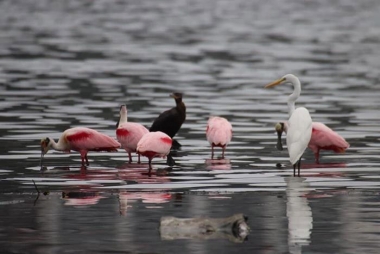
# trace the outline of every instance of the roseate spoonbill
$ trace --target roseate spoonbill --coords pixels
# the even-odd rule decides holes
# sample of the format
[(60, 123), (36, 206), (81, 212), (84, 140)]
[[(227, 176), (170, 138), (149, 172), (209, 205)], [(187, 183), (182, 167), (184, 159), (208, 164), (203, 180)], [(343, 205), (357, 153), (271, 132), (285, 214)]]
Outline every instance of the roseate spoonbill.
[(90, 151), (106, 151), (108, 152), (117, 151), (117, 148), (120, 148), (120, 143), (110, 137), (95, 130), (89, 128), (81, 127), (76, 127), (65, 130), (62, 134), (57, 143), (52, 139), (47, 137), (41, 140), (41, 165), (43, 157), (48, 151), (51, 148), (58, 151), (68, 152), (68, 153), (72, 150), (79, 152), (81, 155), (82, 165), (84, 165), (85, 161), (88, 166), (89, 164), (87, 154)]
[[(171, 138), (173, 138), (179, 130), (186, 118), (186, 106), (182, 100), (183, 96), (182, 93), (172, 93), (169, 97), (175, 98), (176, 106), (160, 114), (154, 121), (152, 125), (149, 130), (151, 132), (160, 131), (167, 134)], [(179, 147), (181, 146), (178, 142), (174, 140), (173, 142), (175, 147)]]
[(288, 100), (288, 104), (289, 118), (288, 122), (287, 143), (290, 161), (293, 166), (293, 174), (295, 177), (296, 171), (296, 167), (298, 164), (298, 176), (300, 176), (300, 170), (301, 158), (308, 145), (311, 138), (312, 130), (312, 120), (310, 116), (309, 112), (306, 108), (302, 107), (295, 108), (295, 101), (299, 98), (301, 91), (301, 85), (299, 80), (296, 76), (291, 74), (287, 74), (281, 78), (265, 86), (265, 88), (269, 88), (284, 83), (290, 83), (293, 85), (294, 89), (293, 93), (289, 96)]
[[(120, 117), (116, 131), (116, 135), (117, 139), (120, 143), (122, 148), (124, 148), (128, 154), (129, 158), (129, 163), (133, 162), (132, 161), (132, 157), (131, 153), (136, 151), (137, 143), (141, 140), (142, 136), (149, 132), (147, 128), (142, 125), (138, 123), (131, 122), (127, 122), (127, 110), (126, 105), (121, 105), (120, 110)], [(140, 163), (140, 155), (138, 155), (138, 163)]]
[(172, 139), (166, 134), (162, 132), (158, 131), (154, 132), (150, 132), (144, 135), (140, 140), (137, 145), (137, 150), (136, 148), (137, 153), (148, 158), (149, 162), (149, 167), (151, 170), (151, 163), (153, 158), (156, 157), (160, 157), (164, 158), (169, 155), (172, 144)]
[(222, 158), (224, 158), (225, 149), (231, 140), (232, 136), (232, 126), (228, 120), (222, 117), (218, 117), (214, 116), (209, 118), (206, 130), (206, 137), (208, 142), (210, 143), (212, 151), (212, 155), (211, 157), (213, 160), (214, 152), (214, 147), (221, 147), (222, 149)]
[[(351, 145), (347, 142), (344, 138), (324, 124), (319, 122), (312, 122), (312, 133), (310, 141), (308, 147), (313, 151), (315, 158), (315, 162), (319, 164), (319, 154), (320, 150), (331, 150), (337, 153), (344, 153), (346, 149)], [(275, 128), (277, 132), (278, 136), (277, 149), (282, 150), (281, 138), (282, 132), (287, 133), (288, 126), (287, 122), (281, 122), (276, 124)]]

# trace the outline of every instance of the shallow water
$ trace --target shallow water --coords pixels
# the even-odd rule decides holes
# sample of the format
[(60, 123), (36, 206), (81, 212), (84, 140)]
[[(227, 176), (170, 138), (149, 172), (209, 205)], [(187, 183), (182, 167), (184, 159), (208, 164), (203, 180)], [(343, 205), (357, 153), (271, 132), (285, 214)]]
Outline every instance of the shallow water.
[[(380, 40), (380, 2), (374, 0), (354, 1), (312, 1), (307, 2), (274, 0), (266, 1), (187, 1), (175, 0), (153, 1), (34, 1), (1, 1), (0, 6), (0, 120), (0, 185), (0, 249), (5, 253), (194, 253), (377, 253), (380, 239), (379, 220), (380, 167), (379, 158), (379, 71), (378, 47)], [(89, 153), (90, 167), (80, 168), (80, 155), (48, 152), (41, 170), (39, 140), (44, 137), (58, 138), (64, 129), (74, 126), (88, 126), (114, 137), (120, 103), (128, 104), (129, 120), (150, 126), (157, 115), (175, 104), (169, 95), (173, 91), (183, 92), (187, 111), (187, 118), (176, 138), (183, 146), (173, 154), (177, 165), (169, 168), (162, 159), (155, 159), (152, 174), (148, 173), (147, 159), (141, 164), (128, 164), (126, 152)], [(287, 119), (286, 99), (292, 88), (286, 85), (266, 90), (263, 86), (287, 73), (294, 73), (300, 77), (304, 89), (297, 105), (308, 107), (314, 121), (323, 122), (345, 137), (351, 146), (344, 155), (321, 151), (321, 164), (315, 164), (312, 152), (308, 149), (303, 160), (302, 178), (293, 177), (286, 149), (277, 152), (274, 124)], [(238, 213), (248, 216), (249, 234), (243, 243), (224, 238), (208, 240), (196, 239), (180, 239), (166, 240), (160, 235), (159, 226), (161, 216), (222, 218)], [(205, 138), (206, 121), (210, 115), (224, 116), (232, 122), (234, 132), (233, 140), (227, 150), (225, 159), (211, 160), (211, 150)]]

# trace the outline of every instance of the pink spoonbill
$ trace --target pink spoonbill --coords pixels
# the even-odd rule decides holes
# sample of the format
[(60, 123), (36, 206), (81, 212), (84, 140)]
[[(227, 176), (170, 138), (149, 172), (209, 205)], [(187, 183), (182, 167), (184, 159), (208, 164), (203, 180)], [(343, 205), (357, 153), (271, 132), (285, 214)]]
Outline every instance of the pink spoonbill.
[[(117, 128), (116, 133), (117, 140), (120, 142), (122, 148), (124, 148), (128, 154), (129, 158), (129, 163), (133, 162), (132, 161), (132, 157), (131, 153), (136, 151), (137, 145), (140, 140), (143, 136), (149, 132), (149, 130), (141, 124), (127, 121), (127, 109), (125, 104), (120, 107), (120, 117)], [(140, 163), (140, 153), (138, 156), (138, 163)]]
[(98, 151), (96, 152), (104, 151), (108, 152), (117, 151), (117, 148), (120, 148), (120, 143), (110, 137), (95, 130), (89, 128), (83, 127), (76, 127), (65, 130), (62, 134), (57, 143), (51, 138), (45, 138), (41, 140), (41, 165), (43, 157), (51, 148), (55, 150), (69, 153), (72, 150), (79, 152), (81, 155), (82, 166), (86, 162), (87, 165), (89, 165), (87, 154), (90, 151)]
[(221, 147), (222, 149), (222, 158), (224, 158), (225, 149), (231, 140), (232, 138), (232, 126), (228, 120), (222, 117), (221, 117), (214, 116), (209, 118), (206, 130), (206, 137), (208, 142), (210, 143), (212, 151), (212, 155), (211, 157), (213, 160), (214, 154), (214, 147)]
[(151, 165), (152, 159), (156, 157), (160, 157), (164, 158), (169, 155), (172, 144), (172, 139), (166, 134), (162, 132), (158, 131), (154, 132), (150, 132), (144, 135), (140, 140), (137, 145), (137, 149), (136, 150), (138, 154), (147, 157), (149, 161), (149, 166), (151, 170)]

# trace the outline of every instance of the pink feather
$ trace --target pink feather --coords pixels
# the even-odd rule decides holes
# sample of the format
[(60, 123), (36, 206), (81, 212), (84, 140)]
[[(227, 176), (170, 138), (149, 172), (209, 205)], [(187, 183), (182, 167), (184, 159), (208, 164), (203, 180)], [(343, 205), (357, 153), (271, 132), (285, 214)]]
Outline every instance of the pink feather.
[(172, 144), (172, 139), (166, 134), (162, 132), (158, 131), (156, 132), (150, 132), (144, 135), (140, 140), (137, 145), (137, 153), (147, 157), (151, 163), (151, 160), (155, 157), (160, 157), (164, 158), (169, 154)]
[(149, 132), (147, 128), (146, 128), (142, 125), (138, 123), (128, 122), (122, 124), (117, 128), (116, 133), (117, 139), (121, 144), (122, 148), (124, 148), (128, 153), (136, 151), (137, 145), (140, 140), (143, 136)]
[(314, 153), (317, 161), (318, 161), (319, 157), (319, 150), (332, 150), (337, 153), (343, 153), (350, 146), (348, 142), (342, 137), (324, 124), (319, 122), (314, 122), (312, 125), (312, 136), (308, 146)]
[(216, 146), (218, 147), (222, 147), (222, 157), (224, 157), (224, 152), (227, 145), (228, 145), (232, 138), (232, 126), (228, 120), (222, 117), (218, 117), (214, 116), (209, 118), (206, 130), (206, 137), (212, 148), (212, 157), (213, 159), (214, 151), (214, 147)]
[(64, 140), (67, 145), (67, 150), (84, 151), (116, 151), (120, 147), (120, 143), (110, 137), (95, 130), (89, 128), (81, 127), (76, 127), (74, 128), (68, 129), (64, 131), (60, 139)]

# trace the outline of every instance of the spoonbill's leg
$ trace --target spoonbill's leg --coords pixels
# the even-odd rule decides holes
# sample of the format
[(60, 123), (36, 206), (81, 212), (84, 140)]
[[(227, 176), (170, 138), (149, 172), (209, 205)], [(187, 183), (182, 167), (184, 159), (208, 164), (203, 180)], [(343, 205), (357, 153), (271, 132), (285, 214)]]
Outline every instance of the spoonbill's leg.
[(319, 153), (320, 149), (318, 149), (318, 150), (315, 154), (315, 161), (318, 165), (319, 163)]
[(129, 159), (129, 163), (132, 163), (132, 157), (131, 152), (128, 152)]
[(147, 163), (149, 163), (148, 174), (149, 178), (151, 176), (151, 172), (153, 168), (152, 167), (152, 161), (153, 157), (148, 157), (149, 162)]
[(87, 156), (87, 152), (85, 156), (86, 163), (87, 167), (89, 164), (88, 157)]

